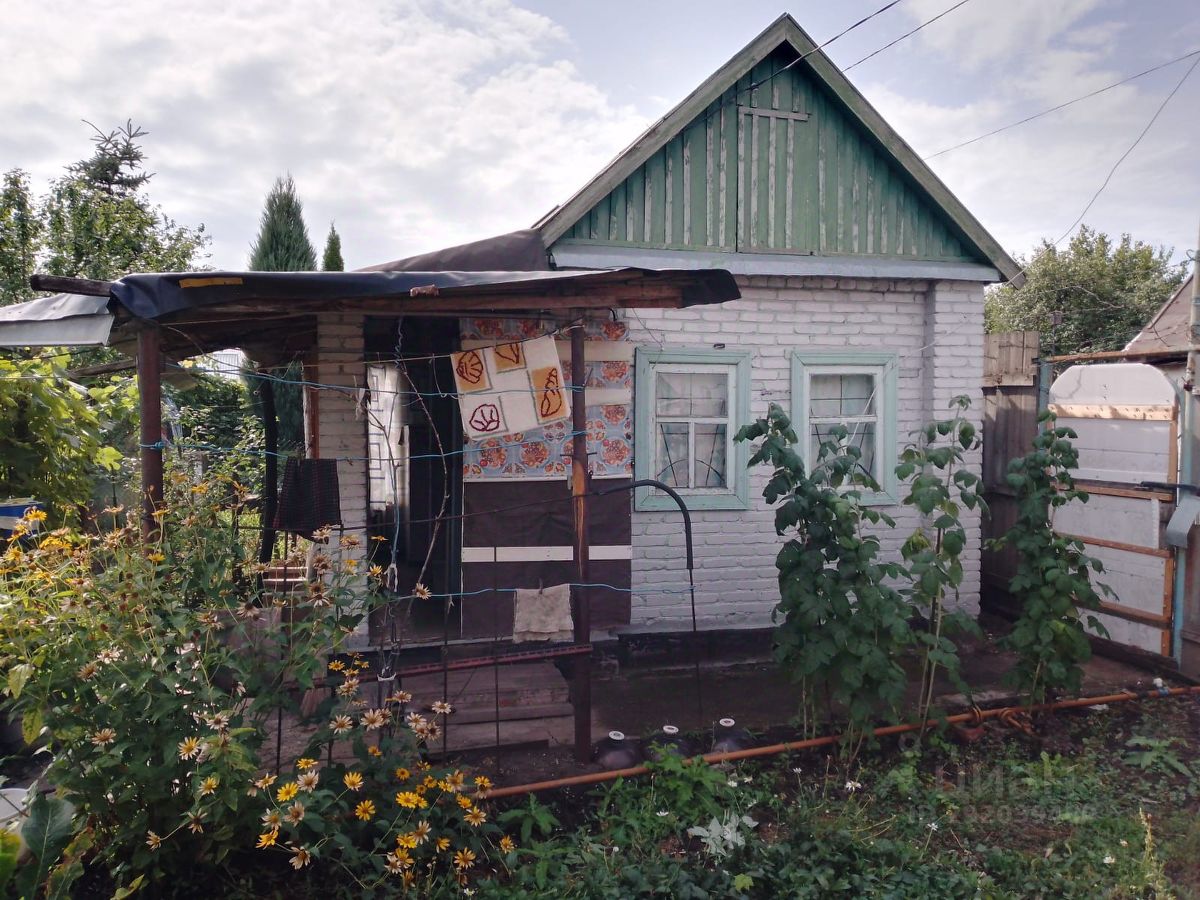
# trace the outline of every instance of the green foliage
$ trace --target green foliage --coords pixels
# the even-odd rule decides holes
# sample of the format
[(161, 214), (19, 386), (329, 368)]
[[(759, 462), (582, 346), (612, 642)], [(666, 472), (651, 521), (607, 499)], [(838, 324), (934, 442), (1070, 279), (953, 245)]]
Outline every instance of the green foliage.
[(31, 190), (28, 173), (17, 168), (4, 173), (0, 193), (0, 306), (29, 299), (34, 296), (28, 278), (34, 273), (43, 227)]
[(832, 440), (823, 443), (810, 473), (793, 447), (798, 439), (781, 407), (771, 404), (767, 417), (740, 429), (736, 440), (761, 440), (749, 464), (767, 463), (774, 470), (763, 494), (768, 503), (776, 506), (775, 525), (778, 535), (793, 533), (777, 556), (781, 600), (776, 609), (776, 655), (783, 668), (801, 687), (805, 730), (816, 730), (816, 704), (823, 699), (828, 714), (834, 706), (844, 711), (851, 750), (878, 717), (897, 719), (908, 679), (898, 660), (911, 641), (907, 607), (901, 594), (887, 582), (902, 575), (899, 566), (879, 561), (879, 539), (865, 532), (865, 526), (894, 521), (862, 503), (862, 492), (880, 489), (860, 463), (861, 450), (846, 443), (845, 429), (833, 429)]
[(298, 196), (294, 179), (290, 175), (277, 178), (266, 199), (260, 222), (260, 229), (251, 250), (249, 265), (250, 271), (285, 272), (316, 271), (316, 257), (303, 216), (303, 206)]
[(112, 421), (133, 406), (131, 393), (114, 385), (85, 388), (68, 380), (63, 369), (67, 356), (21, 361), (0, 358), (0, 496), (32, 497), (47, 503), (53, 524), (78, 520), (80, 510), (92, 496), (93, 477), (99, 472), (116, 470), (121, 454), (105, 440)]
[(1126, 763), (1147, 770), (1154, 770), (1165, 774), (1176, 773), (1186, 778), (1194, 777), (1191, 769), (1180, 758), (1174, 747), (1177, 742), (1175, 738), (1155, 738), (1137, 735), (1126, 741), (1126, 747), (1132, 748), (1125, 756)]
[[(299, 198), (294, 180), (289, 176), (277, 178), (267, 197), (261, 217), (259, 232), (252, 247), (249, 265), (251, 271), (287, 272), (316, 271), (317, 260), (303, 216), (303, 205)], [(271, 382), (279, 426), (279, 452), (286, 452), (303, 446), (303, 405), (302, 386), (292, 383), (303, 379), (303, 368), (295, 362), (270, 373), (277, 379)], [(258, 392), (264, 388), (261, 379), (251, 378), (251, 389)]]
[(40, 794), (30, 804), (28, 817), (22, 829), (22, 837), (33, 857), (33, 862), (22, 870), (18, 877), (18, 884), (22, 895), (32, 897), (47, 878), (51, 870), (57, 863), (73, 832), (74, 811), (70, 804), (58, 797)]
[(93, 844), (88, 852), (123, 886), (144, 872), (161, 877), (194, 867), (198, 859), (219, 863), (244, 835), (257, 830), (258, 812), (246, 802), (247, 789), (259, 771), (268, 725), (324, 672), (324, 654), (338, 646), (360, 618), (363, 589), (357, 585), (353, 562), (319, 554), (313, 565), (326, 578), (314, 580), (300, 602), (309, 614), (287, 620), (255, 583), (253, 556), (234, 536), (229, 517), (239, 513), (245, 492), (230, 481), (193, 483), (178, 475), (170, 478), (162, 542), (148, 553), (133, 524), (101, 535), (55, 530), (23, 545), (14, 541), (0, 560), (0, 674), (12, 715), (22, 719), (30, 737), (42, 730), (54, 754), (46, 776), (77, 809)]
[(209, 241), (203, 227), (179, 226), (140, 192), (151, 177), (144, 170), (145, 155), (137, 141), (147, 133), (130, 123), (111, 132), (96, 131), (94, 156), (71, 167), (66, 175), (53, 182), (40, 210), (43, 229), (39, 257), (41, 269), (51, 274), (111, 280), (132, 272), (169, 272), (194, 270)]
[(527, 804), (504, 811), (498, 818), (499, 823), (508, 827), (515, 827), (521, 843), (527, 846), (535, 837), (541, 841), (549, 838), (560, 826), (560, 822), (553, 814), (549, 807), (539, 801), (536, 795), (531, 794), (525, 799)]
[(243, 380), (197, 373), (193, 376), (196, 384), (174, 395), (179, 411), (179, 424), (183, 442), (187, 444), (233, 449), (240, 452), (199, 453), (214, 471), (228, 475), (256, 492), (261, 478), (262, 458), (255, 452), (262, 449), (262, 422), (255, 412), (251, 395)]
[(1009, 463), (1006, 480), (1017, 502), (1017, 517), (1012, 527), (996, 542), (995, 547), (1011, 546), (1018, 554), (1018, 568), (1009, 585), (1009, 591), (1021, 604), (1021, 613), (1003, 645), (1016, 653), (1016, 661), (1008, 680), (1032, 702), (1041, 702), (1049, 691), (1077, 692), (1082, 678), (1082, 664), (1092, 656), (1085, 626), (1102, 635), (1108, 634), (1097, 618), (1080, 611), (1098, 609), (1101, 601), (1097, 590), (1108, 592), (1107, 586), (1093, 584), (1091, 574), (1104, 571), (1101, 562), (1087, 555), (1081, 541), (1061, 536), (1053, 528), (1053, 511), (1073, 501), (1086, 502), (1088, 494), (1076, 488), (1070, 471), (1078, 466), (1078, 454), (1071, 442), (1076, 436), (1072, 429), (1054, 426), (1054, 415), (1046, 413), (1039, 417), (1044, 426), (1033, 442), (1032, 452)]
[(17, 865), (18, 857), (21, 847), (21, 838), (13, 831), (6, 828), (0, 828), (0, 891), (4, 891), (11, 880)]
[(905, 591), (911, 604), (924, 615), (929, 627), (914, 636), (922, 656), (922, 682), (917, 716), (925, 721), (932, 705), (936, 671), (940, 666), (961, 689), (966, 689), (959, 674), (960, 663), (957, 648), (949, 636), (957, 632), (980, 633), (973, 619), (961, 611), (948, 611), (945, 606), (947, 595), (956, 597), (963, 578), (962, 554), (969, 540), (959, 517), (961, 509), (986, 508), (981, 495), (981, 478), (965, 467), (964, 452), (979, 449), (980, 442), (974, 425), (963, 417), (971, 405), (967, 397), (957, 397), (952, 401), (955, 417), (927, 424), (916, 441), (902, 452), (896, 472), (899, 481), (908, 482), (909, 491), (901, 502), (918, 510), (924, 521), (901, 547), (912, 585)]
[[(985, 321), (988, 332), (1031, 330), (1041, 332), (1042, 347), (1052, 347), (1057, 354), (1120, 349), (1134, 336), (1183, 281), (1186, 262), (1171, 264), (1171, 251), (1153, 247), (1124, 234), (1118, 242), (1083, 225), (1062, 251), (1045, 240), (1029, 260), (1019, 260), (1025, 268), (1026, 282), (1019, 288), (1007, 284), (990, 291), (986, 300)], [(1062, 324), (1053, 326), (1052, 314), (1062, 314)]]
[(345, 267), (342, 252), (340, 235), (332, 223), (331, 223), (322, 258), (322, 272), (343, 271)]

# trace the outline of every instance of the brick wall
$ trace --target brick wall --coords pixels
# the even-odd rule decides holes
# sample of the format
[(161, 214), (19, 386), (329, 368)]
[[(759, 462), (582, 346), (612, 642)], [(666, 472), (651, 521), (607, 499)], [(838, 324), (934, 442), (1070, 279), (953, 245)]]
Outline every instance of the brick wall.
[[(966, 393), (973, 401), (971, 415), (978, 427), (982, 415), (983, 286), (975, 283), (752, 276), (738, 278), (743, 298), (723, 305), (682, 310), (644, 310), (627, 314), (631, 341), (644, 346), (707, 348), (720, 341), (729, 349), (752, 349), (751, 416), (765, 415), (769, 401), (790, 408), (791, 353), (797, 349), (885, 351), (897, 353), (898, 441), (902, 448), (914, 430), (933, 417), (945, 417), (951, 397)], [(782, 540), (774, 532), (772, 512), (760, 495), (769, 473), (761, 468), (751, 473), (752, 508), (747, 511), (701, 511), (693, 513), (698, 615), (708, 627), (745, 627), (768, 624), (778, 595), (774, 560)], [(681, 523), (677, 512), (633, 512), (633, 589), (647, 591), (686, 583)], [(688, 628), (691, 614), (686, 594), (634, 594), (632, 624), (663, 628)], [(979, 516), (969, 512), (964, 516), (973, 539), (964, 555), (965, 574), (960, 606), (974, 613), (979, 607)], [(905, 508), (886, 507), (897, 518), (897, 528), (880, 533), (884, 554), (894, 556), (918, 522)], [(978, 472), (981, 458), (973, 453), (970, 463)]]

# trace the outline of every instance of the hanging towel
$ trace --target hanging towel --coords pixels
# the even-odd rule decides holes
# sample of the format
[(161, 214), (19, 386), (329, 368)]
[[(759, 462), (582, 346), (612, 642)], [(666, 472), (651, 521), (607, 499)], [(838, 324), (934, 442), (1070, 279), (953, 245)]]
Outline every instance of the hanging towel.
[(541, 589), (519, 589), (515, 592), (513, 642), (536, 641), (570, 641), (573, 637), (573, 623), (571, 615), (569, 583)]
[(307, 537), (323, 526), (338, 526), (342, 525), (337, 464), (335, 459), (307, 459), (287, 458), (286, 465), (273, 527), (279, 531), (295, 533)]

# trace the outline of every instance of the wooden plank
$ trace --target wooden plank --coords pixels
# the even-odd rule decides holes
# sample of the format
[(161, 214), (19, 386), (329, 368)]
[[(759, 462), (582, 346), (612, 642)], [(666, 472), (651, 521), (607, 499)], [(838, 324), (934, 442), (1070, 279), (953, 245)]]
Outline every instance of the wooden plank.
[(1122, 487), (1084, 479), (1075, 479), (1075, 486), (1089, 494), (1137, 499), (1156, 500), (1163, 502), (1172, 502), (1175, 498), (1171, 492), (1133, 487)]
[(665, 243), (666, 168), (665, 151), (655, 154), (647, 164), (646, 170), (647, 186), (646, 192), (647, 204), (647, 223), (644, 241)]
[(1054, 356), (1045, 358), (1047, 362), (1058, 363), (1068, 363), (1113, 360), (1146, 359), (1158, 359), (1180, 357), (1187, 355), (1185, 350), (1162, 350), (1136, 351), (1118, 350), (1116, 351), (1102, 351)]
[(108, 297), (110, 293), (112, 282), (93, 279), (79, 278), (40, 274), (30, 275), (29, 281), (31, 288), (35, 291), (60, 292), (91, 296)]
[(1172, 551), (1160, 548), (1156, 548), (1087, 536), (1059, 532), (1062, 537), (1073, 540), (1077, 540), (1087, 545), (1096, 546), (1166, 559), (1171, 557)]
[(1166, 561), (1164, 566), (1163, 589), (1163, 618), (1170, 627), (1165, 630), (1162, 639), (1161, 651), (1164, 656), (1172, 656), (1172, 635), (1174, 620), (1174, 590), (1175, 568), (1175, 557), (1173, 553)]
[[(784, 120), (806, 122), (809, 120), (809, 114), (805, 112), (793, 112), (775, 108), (767, 109), (743, 105), (739, 105), (737, 109), (739, 113), (748, 113), (753, 112), (753, 114), (760, 115), (777, 120)], [(779, 102), (777, 99), (773, 102)]]
[(1168, 421), (1173, 423), (1175, 418), (1175, 405), (1080, 404), (1064, 404), (1050, 403), (1048, 409), (1060, 418), (1095, 419), (1113, 419), (1143, 421)]
[(1152, 613), (1125, 606), (1118, 603), (1103, 601), (1100, 605), (1100, 612), (1126, 620), (1154, 627), (1169, 629), (1171, 619), (1160, 614)]
[(675, 210), (676, 195), (675, 190), (675, 162), (673, 150), (676, 142), (672, 141), (664, 150), (664, 161), (665, 165), (664, 180), (664, 232), (663, 241), (670, 246), (674, 241)]

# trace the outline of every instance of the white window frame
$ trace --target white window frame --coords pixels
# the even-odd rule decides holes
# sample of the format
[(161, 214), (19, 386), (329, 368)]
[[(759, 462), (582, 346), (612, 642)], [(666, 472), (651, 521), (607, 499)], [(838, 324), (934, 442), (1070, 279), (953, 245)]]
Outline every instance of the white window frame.
[[(897, 447), (896, 430), (897, 408), (897, 357), (893, 354), (842, 352), (837, 353), (795, 352), (792, 356), (792, 419), (800, 443), (799, 452), (808, 469), (813, 466), (812, 429), (814, 424), (875, 422), (875, 455), (873, 476), (882, 489), (877, 492), (864, 492), (863, 501), (872, 505), (891, 505), (897, 503), (897, 483), (895, 473)], [(869, 374), (875, 378), (874, 414), (870, 416), (810, 416), (811, 381), (814, 375), (851, 375)]]
[[(635, 477), (639, 479), (658, 479), (658, 461), (659, 423), (689, 423), (689, 463), (688, 484), (695, 485), (696, 479), (695, 424), (717, 424), (725, 426), (725, 486), (675, 488), (691, 509), (749, 509), (746, 445), (733, 441), (737, 431), (749, 418), (750, 354), (746, 352), (713, 350), (653, 350), (638, 347), (635, 376), (635, 434), (634, 439)], [(727, 377), (727, 416), (657, 416), (657, 386), (659, 374), (711, 374), (719, 372)], [(640, 510), (673, 509), (676, 504), (664, 491), (643, 487), (635, 492), (635, 509)]]

